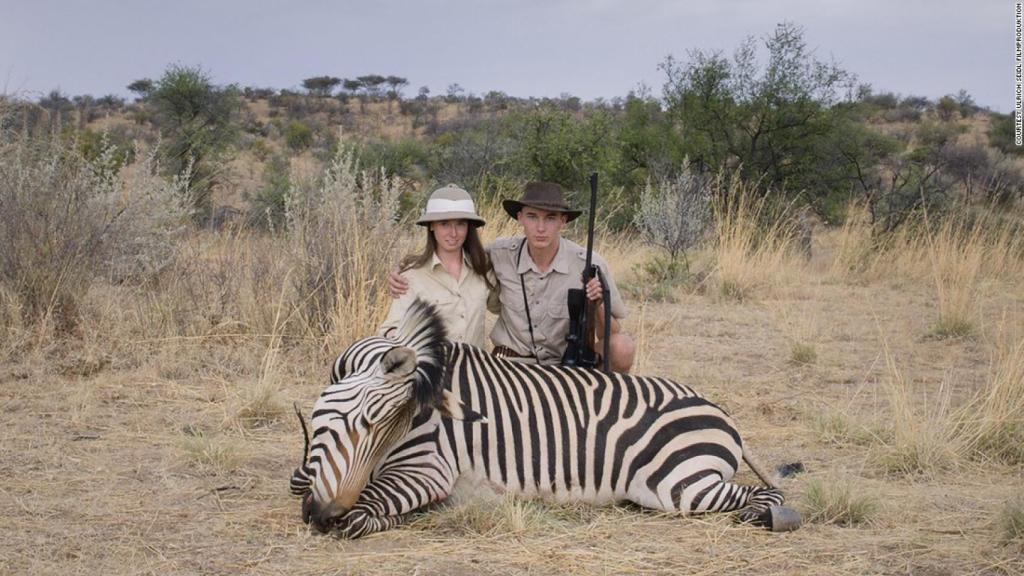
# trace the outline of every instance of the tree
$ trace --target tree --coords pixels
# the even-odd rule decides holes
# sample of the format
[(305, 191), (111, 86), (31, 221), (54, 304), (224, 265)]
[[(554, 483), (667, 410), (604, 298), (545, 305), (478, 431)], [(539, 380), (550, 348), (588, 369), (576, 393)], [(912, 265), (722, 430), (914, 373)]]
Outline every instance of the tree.
[(343, 79), (342, 83), (343, 89), (349, 92), (356, 93), (361, 90), (363, 86), (363, 82), (357, 79)]
[(839, 184), (817, 170), (828, 163), (822, 156), (826, 151), (821, 145), (833, 133), (844, 109), (838, 105), (842, 93), (852, 90), (854, 77), (834, 65), (814, 59), (803, 38), (802, 28), (790, 23), (782, 23), (762, 42), (767, 56), (761, 61), (756, 41), (749, 37), (735, 52), (731, 61), (718, 52), (691, 51), (688, 63), (680, 63), (669, 56), (661, 66), (667, 77), (663, 92), (666, 108), (683, 142), (683, 151), (698, 164), (739, 174), (744, 180), (758, 183), (762, 190), (775, 186), (821, 194)]
[(952, 96), (947, 95), (940, 98), (935, 107), (936, 113), (941, 120), (945, 121), (949, 121), (953, 120), (956, 113), (960, 111), (960, 105)]
[(406, 78), (390, 75), (385, 78), (385, 82), (390, 88), (387, 95), (389, 99), (401, 99), (401, 89), (409, 84)]
[(623, 113), (618, 116), (618, 132), (616, 142), (619, 169), (618, 180), (613, 183), (634, 187), (643, 186), (646, 181), (652, 178), (657, 181), (669, 179), (683, 162), (682, 143), (673, 130), (673, 126), (656, 99), (630, 93), (623, 105)]
[(154, 82), (148, 78), (142, 78), (134, 81), (127, 86), (128, 90), (136, 94), (136, 100), (145, 100), (153, 90), (155, 86)]
[(457, 102), (462, 98), (465, 91), (458, 83), (453, 83), (448, 86), (446, 92), (446, 101), (450, 103)]
[(386, 77), (379, 75), (365, 75), (356, 78), (360, 83), (362, 88), (368, 97), (375, 98), (379, 98), (381, 95), (381, 87), (386, 81)]
[(331, 96), (333, 90), (343, 81), (339, 78), (330, 76), (316, 76), (303, 80), (302, 85), (312, 96), (327, 97)]
[(580, 189), (590, 173), (596, 171), (605, 174), (615, 173), (614, 126), (614, 119), (608, 112), (599, 110), (578, 119), (571, 113), (559, 108), (556, 103), (550, 103), (534, 110), (527, 110), (510, 115), (507, 122), (511, 133), (518, 142), (518, 148), (511, 160), (514, 170), (523, 178), (558, 182), (571, 190)]
[(170, 139), (166, 146), (167, 168), (173, 174), (184, 174), (190, 192), (196, 219), (204, 222), (210, 216), (212, 188), (217, 184), (224, 154), (236, 135), (234, 118), (241, 105), (238, 88), (231, 86), (222, 88), (214, 85), (207, 73), (198, 67), (171, 65), (155, 85), (148, 99), (156, 112), (156, 123)]

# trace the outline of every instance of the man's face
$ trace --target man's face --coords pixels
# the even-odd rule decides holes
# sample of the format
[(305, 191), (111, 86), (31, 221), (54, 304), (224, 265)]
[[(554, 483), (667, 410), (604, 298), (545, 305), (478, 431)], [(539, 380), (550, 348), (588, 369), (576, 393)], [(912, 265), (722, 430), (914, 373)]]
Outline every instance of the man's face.
[(527, 206), (522, 208), (517, 216), (517, 220), (522, 226), (530, 248), (536, 250), (543, 250), (557, 244), (560, 238), (560, 233), (567, 220), (567, 216), (560, 212), (551, 212)]

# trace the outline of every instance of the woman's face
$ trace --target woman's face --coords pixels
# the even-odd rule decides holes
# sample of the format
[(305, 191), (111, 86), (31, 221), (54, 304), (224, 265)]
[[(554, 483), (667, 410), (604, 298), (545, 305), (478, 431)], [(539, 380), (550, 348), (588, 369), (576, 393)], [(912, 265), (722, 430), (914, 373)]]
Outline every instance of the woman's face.
[(463, 219), (445, 220), (430, 223), (430, 229), (434, 235), (439, 251), (446, 252), (450, 252), (461, 251), (467, 235), (469, 226), (467, 220)]

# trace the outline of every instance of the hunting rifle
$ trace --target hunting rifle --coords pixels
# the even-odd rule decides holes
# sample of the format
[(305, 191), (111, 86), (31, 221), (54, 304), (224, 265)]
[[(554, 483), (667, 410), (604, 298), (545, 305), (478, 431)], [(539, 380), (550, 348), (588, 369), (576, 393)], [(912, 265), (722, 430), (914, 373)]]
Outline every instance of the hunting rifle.
[(591, 193), (585, 263), (582, 280), (582, 288), (573, 288), (568, 290), (569, 332), (566, 337), (567, 346), (562, 359), (562, 365), (595, 368), (598, 364), (596, 351), (594, 350), (596, 337), (596, 307), (586, 298), (586, 286), (595, 275), (601, 283), (604, 306), (603, 364), (602, 369), (609, 374), (609, 342), (611, 322), (610, 313), (609, 290), (600, 268), (592, 264), (593, 244), (596, 210), (598, 174), (593, 172), (589, 179)]

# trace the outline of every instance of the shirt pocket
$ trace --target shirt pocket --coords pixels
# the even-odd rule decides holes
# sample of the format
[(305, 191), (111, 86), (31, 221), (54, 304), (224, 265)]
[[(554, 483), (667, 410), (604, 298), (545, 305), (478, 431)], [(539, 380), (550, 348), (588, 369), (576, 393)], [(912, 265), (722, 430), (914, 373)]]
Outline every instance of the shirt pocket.
[(502, 307), (508, 308), (508, 310), (516, 315), (525, 315), (525, 309), (526, 309), (522, 287), (517, 283), (513, 285), (506, 283), (501, 286), (500, 299)]
[(549, 316), (553, 319), (558, 320), (568, 320), (570, 316), (568, 306), (567, 294), (563, 294), (561, 298), (555, 299), (549, 302), (547, 311)]
[(443, 312), (449, 312), (453, 310), (457, 307), (460, 298), (455, 294), (445, 291), (439, 291), (431, 294), (428, 298), (430, 302)]

